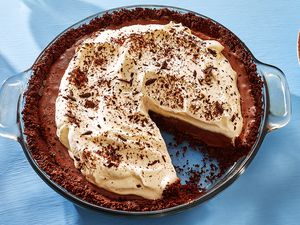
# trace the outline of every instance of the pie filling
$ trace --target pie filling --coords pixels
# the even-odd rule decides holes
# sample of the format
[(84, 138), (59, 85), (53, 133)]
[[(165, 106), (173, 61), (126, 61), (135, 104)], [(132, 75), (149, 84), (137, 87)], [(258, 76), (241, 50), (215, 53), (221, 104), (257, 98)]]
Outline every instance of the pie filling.
[(220, 134), (228, 138), (234, 147), (236, 137), (240, 135), (243, 125), (240, 101), (240, 95), (237, 85), (237, 74), (232, 68), (229, 61), (222, 53), (223, 47), (218, 41), (210, 40), (204, 40), (193, 34), (190, 29), (180, 24), (171, 22), (165, 25), (159, 24), (137, 25), (126, 26), (119, 29), (107, 29), (94, 34), (80, 43), (62, 78), (56, 103), (56, 112), (55, 119), (57, 127), (57, 134), (61, 142), (68, 148), (70, 156), (74, 159), (75, 166), (80, 170), (89, 181), (100, 187), (117, 194), (126, 195), (130, 194), (140, 196), (147, 199), (159, 199), (168, 185), (175, 183), (179, 179), (173, 166), (164, 141), (157, 126), (148, 114), (149, 110), (164, 117), (177, 119), (191, 125), (211, 132)]

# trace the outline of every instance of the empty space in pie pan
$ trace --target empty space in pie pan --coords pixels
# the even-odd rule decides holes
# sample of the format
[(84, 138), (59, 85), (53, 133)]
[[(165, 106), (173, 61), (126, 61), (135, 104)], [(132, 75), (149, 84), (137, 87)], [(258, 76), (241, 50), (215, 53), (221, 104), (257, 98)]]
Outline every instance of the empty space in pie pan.
[[(246, 46), (240, 41), (253, 58), (253, 62), (257, 68), (257, 73), (263, 81), (262, 90), (262, 100), (263, 114), (262, 112), (258, 133), (255, 142), (247, 154), (240, 157), (231, 165), (225, 167), (218, 158), (216, 152), (210, 153), (204, 145), (176, 135), (161, 128), (161, 133), (167, 146), (170, 157), (182, 184), (192, 181), (198, 183), (199, 190), (203, 193), (198, 198), (186, 203), (177, 206), (159, 210), (151, 211), (132, 211), (116, 210), (93, 204), (83, 200), (69, 192), (51, 179), (47, 173), (42, 170), (35, 159), (34, 159), (28, 146), (24, 132), (24, 124), (22, 112), (26, 101), (24, 94), (28, 87), (28, 83), (32, 76), (32, 68), (7, 79), (2, 85), (0, 92), (0, 135), (19, 142), (29, 162), (38, 175), (53, 189), (63, 196), (77, 205), (100, 212), (128, 215), (164, 215), (173, 212), (181, 211), (204, 202), (211, 198), (223, 190), (235, 181), (244, 171), (256, 154), (266, 134), (271, 131), (284, 126), (289, 122), (291, 114), (290, 96), (286, 79), (282, 71), (274, 66), (263, 63), (257, 60)], [(36, 61), (37, 62), (42, 58), (46, 50), (62, 36), (67, 32), (89, 23), (94, 19), (101, 17), (105, 14), (110, 14), (123, 9), (132, 10), (137, 8), (156, 9), (167, 9), (178, 12), (181, 14), (191, 13), (201, 18), (209, 20), (230, 32), (233, 36), (239, 40), (235, 35), (226, 28), (215, 21), (198, 13), (176, 7), (153, 5), (138, 5), (113, 9), (101, 12), (91, 16), (81, 21), (70, 27), (57, 36), (45, 49), (40, 55)]]

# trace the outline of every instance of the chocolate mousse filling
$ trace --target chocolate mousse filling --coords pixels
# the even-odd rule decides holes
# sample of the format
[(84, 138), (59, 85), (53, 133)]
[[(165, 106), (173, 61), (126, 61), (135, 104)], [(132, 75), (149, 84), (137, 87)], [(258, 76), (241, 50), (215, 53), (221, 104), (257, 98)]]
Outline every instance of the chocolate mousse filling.
[(203, 150), (211, 157), (218, 161), (220, 169), (218, 176), (220, 176), (241, 157), (247, 155), (256, 140), (262, 113), (262, 82), (257, 73), (251, 54), (245, 49), (243, 45), (232, 33), (208, 19), (201, 18), (191, 13), (183, 14), (166, 9), (154, 10), (137, 8), (133, 10), (122, 10), (94, 19), (89, 23), (68, 31), (56, 40), (44, 53), (33, 66), (33, 75), (29, 82), (29, 86), (25, 96), (26, 101), (23, 113), (24, 125), (26, 138), (30, 152), (41, 168), (57, 183), (73, 194), (91, 203), (109, 208), (132, 211), (149, 211), (172, 207), (191, 201), (199, 197), (205, 192), (197, 184), (199, 180), (191, 178), (187, 184), (183, 185), (179, 183), (173, 184), (164, 191), (163, 198), (158, 200), (148, 200), (132, 195), (118, 195), (100, 188), (87, 181), (80, 171), (75, 168), (73, 160), (69, 157), (68, 150), (61, 143), (56, 135), (55, 114), (55, 104), (61, 79), (70, 61), (74, 55), (76, 46), (87, 37), (93, 35), (93, 32), (106, 28), (115, 29), (125, 26), (137, 24), (166, 24), (171, 21), (182, 24), (190, 28), (194, 34), (203, 39), (210, 39), (219, 41), (225, 48), (222, 52), (238, 75), (238, 87), (241, 97), (241, 105), (243, 120), (243, 127), (241, 133), (233, 145), (230, 138), (220, 134), (206, 131), (173, 118), (163, 117), (151, 111), (150, 116), (161, 129), (167, 130), (193, 142), (200, 142), (206, 146)]

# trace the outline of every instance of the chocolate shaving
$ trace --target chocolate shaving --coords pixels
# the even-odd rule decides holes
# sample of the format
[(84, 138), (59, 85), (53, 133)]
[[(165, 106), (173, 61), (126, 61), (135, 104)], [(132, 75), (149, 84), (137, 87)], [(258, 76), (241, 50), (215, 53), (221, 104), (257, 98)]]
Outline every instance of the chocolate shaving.
[(106, 165), (109, 169), (110, 168), (113, 166), (117, 167), (117, 164), (113, 162), (108, 162), (108, 164)]
[(233, 122), (235, 120), (236, 116), (237, 115), (233, 115), (231, 118), (231, 122)]
[(159, 162), (161, 161), (157, 160), (152, 161), (154, 162), (148, 163), (148, 166), (151, 166), (156, 164), (157, 163), (161, 163)]
[(70, 73), (69, 81), (74, 84), (77, 88), (79, 88), (85, 85), (86, 82), (88, 82), (88, 79), (85, 73), (83, 72), (78, 68), (75, 69), (71, 72)]
[(194, 70), (193, 75), (194, 78), (196, 78), (197, 74), (196, 70)]
[(214, 114), (217, 116), (222, 115), (224, 110), (224, 107), (223, 109), (222, 104), (217, 101), (215, 104), (215, 109)]
[(207, 49), (209, 53), (211, 53), (215, 58), (217, 55), (216, 51), (208, 48), (209, 49)]
[(198, 80), (200, 84), (203, 84), (204, 82), (208, 84), (210, 84), (212, 80), (213, 76), (212, 71), (214, 69), (218, 69), (212, 66), (209, 66), (205, 69), (201, 71), (204, 73), (205, 77), (204, 79), (200, 79)]
[(129, 81), (124, 79), (118, 78), (117, 80), (127, 83), (131, 86), (133, 81), (133, 78), (129, 80)]
[(87, 108), (95, 108), (96, 106), (96, 105), (93, 101), (87, 100), (86, 101), (84, 106)]
[(203, 70), (203, 72), (205, 75), (209, 75), (209, 77), (212, 73), (213, 68), (214, 69), (218, 69), (212, 66), (208, 66), (207, 68)]
[(124, 142), (126, 142), (128, 140), (126, 139), (120, 135), (118, 135), (118, 139), (119, 138)]
[(67, 95), (67, 99), (68, 98), (73, 101), (77, 101), (76, 100), (73, 96), (69, 95)]
[(92, 131), (87, 131), (82, 134), (81, 133), (82, 137), (84, 135), (88, 135), (92, 134)]
[(167, 69), (168, 64), (167, 63), (165, 60), (162, 64), (161, 68), (159, 69)]
[(91, 93), (84, 93), (78, 96), (82, 98), (87, 98), (91, 96)]
[(146, 87), (147, 86), (152, 84), (157, 80), (155, 77), (154, 79), (150, 79), (145, 82)]
[(79, 126), (79, 122), (77, 118), (69, 111), (65, 114), (67, 117), (68, 117), (70, 122), (76, 124), (78, 126)]
[(94, 64), (97, 66), (99, 66), (103, 64), (104, 60), (101, 58), (97, 58), (94, 60)]

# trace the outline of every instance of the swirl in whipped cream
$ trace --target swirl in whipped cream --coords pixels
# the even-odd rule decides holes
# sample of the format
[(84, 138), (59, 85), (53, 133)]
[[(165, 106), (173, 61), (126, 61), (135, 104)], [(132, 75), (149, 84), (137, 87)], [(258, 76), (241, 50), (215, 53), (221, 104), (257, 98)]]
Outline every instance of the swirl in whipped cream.
[(67, 147), (76, 167), (82, 172), (89, 181), (100, 187), (115, 193), (123, 195), (133, 194), (148, 199), (159, 199), (167, 186), (178, 180), (164, 141), (156, 124), (151, 119), (147, 111), (153, 111), (163, 116), (176, 118), (208, 131), (220, 133), (234, 140), (241, 132), (243, 121), (241, 114), (240, 95), (237, 86), (237, 78), (236, 73), (222, 53), (223, 47), (219, 42), (211, 40), (204, 41), (191, 33), (190, 29), (181, 25), (171, 22), (166, 25), (133, 25), (114, 30), (99, 31), (94, 37), (85, 40), (77, 49), (61, 81), (59, 92), (56, 102), (56, 116), (57, 134), (63, 144)]

